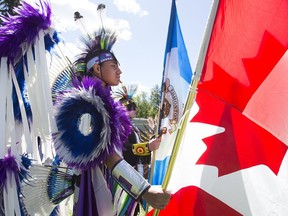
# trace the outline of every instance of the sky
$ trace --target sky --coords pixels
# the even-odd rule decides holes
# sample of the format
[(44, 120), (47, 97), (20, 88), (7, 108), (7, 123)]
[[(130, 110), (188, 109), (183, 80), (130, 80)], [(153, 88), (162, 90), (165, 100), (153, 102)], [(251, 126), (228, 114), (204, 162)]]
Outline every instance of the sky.
[[(100, 16), (97, 10), (98, 4), (102, 3), (106, 6), (102, 13), (102, 18), (104, 25), (114, 29), (118, 32), (118, 40), (115, 44), (112, 49), (120, 63), (120, 67), (122, 71), (121, 79), (126, 85), (133, 84), (138, 84), (139, 90), (145, 91), (150, 89), (156, 85), (161, 86), (163, 71), (163, 64), (172, 0), (108, 0), (104, 1), (88, 0), (50, 0), (52, 6), (53, 20), (54, 26), (65, 42), (65, 53), (72, 60), (80, 51), (80, 37), (87, 32), (90, 33), (101, 26)], [(204, 31), (212, 4), (212, 0), (177, 0), (178, 15), (180, 24), (192, 70), (194, 71), (203, 37)], [(74, 22), (74, 12), (78, 11), (84, 18)]]

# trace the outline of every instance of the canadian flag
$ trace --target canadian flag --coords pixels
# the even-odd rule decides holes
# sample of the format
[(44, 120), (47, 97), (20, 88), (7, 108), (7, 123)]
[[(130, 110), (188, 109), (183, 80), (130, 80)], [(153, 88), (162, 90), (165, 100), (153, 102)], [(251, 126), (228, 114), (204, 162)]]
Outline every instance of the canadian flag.
[(185, 131), (169, 183), (168, 188), (173, 194), (171, 201), (165, 209), (160, 211), (159, 215), (232, 216), (236, 215), (255, 216), (274, 215), (283, 216), (288, 215), (288, 156), (287, 152), (288, 134), (288, 0), (220, 0), (218, 6), (207, 51), (204, 57), (204, 63), (195, 101), (190, 111), (188, 123), (181, 128)]

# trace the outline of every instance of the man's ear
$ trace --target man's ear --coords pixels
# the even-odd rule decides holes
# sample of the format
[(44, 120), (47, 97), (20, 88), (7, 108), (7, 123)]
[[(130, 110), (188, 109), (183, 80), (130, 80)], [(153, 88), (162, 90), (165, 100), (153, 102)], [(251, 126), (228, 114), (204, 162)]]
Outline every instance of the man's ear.
[(99, 78), (101, 78), (101, 68), (99, 64), (94, 64), (93, 67), (93, 71), (95, 75)]

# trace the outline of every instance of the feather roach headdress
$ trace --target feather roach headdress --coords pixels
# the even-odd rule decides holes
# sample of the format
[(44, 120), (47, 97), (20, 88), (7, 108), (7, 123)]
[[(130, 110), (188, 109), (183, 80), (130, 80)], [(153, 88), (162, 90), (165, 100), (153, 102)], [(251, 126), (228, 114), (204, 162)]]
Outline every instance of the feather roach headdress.
[(118, 62), (115, 56), (112, 51), (112, 48), (117, 39), (117, 33), (109, 29), (101, 28), (101, 29), (93, 33), (92, 38), (90, 37), (92, 36), (82, 37), (82, 41), (84, 45), (83, 52), (79, 55), (77, 60), (76, 61), (76, 72), (86, 73), (88, 76), (94, 64), (100, 64), (106, 61), (111, 60), (115, 60)]
[(78, 57), (74, 64), (71, 63), (64, 68), (62, 70), (57, 76), (54, 80), (52, 87), (52, 95), (53, 103), (56, 99), (57, 95), (67, 89), (72, 87), (72, 82), (78, 77), (91, 76), (91, 70), (94, 64), (101, 64), (106, 61), (111, 60), (117, 60), (112, 51), (112, 48), (117, 38), (116, 32), (109, 29), (102, 28), (92, 34), (94, 36), (87, 35), (85, 38), (84, 35), (81, 39), (83, 44), (83, 48), (82, 52)]
[(135, 109), (136, 105), (136, 104), (134, 100), (133, 101), (133, 97), (137, 91), (138, 87), (138, 85), (134, 84), (129, 85), (126, 87), (122, 82), (121, 85), (113, 94), (113, 98), (114, 97), (116, 101), (118, 101), (122, 104), (129, 110), (129, 108), (132, 108), (132, 105)]

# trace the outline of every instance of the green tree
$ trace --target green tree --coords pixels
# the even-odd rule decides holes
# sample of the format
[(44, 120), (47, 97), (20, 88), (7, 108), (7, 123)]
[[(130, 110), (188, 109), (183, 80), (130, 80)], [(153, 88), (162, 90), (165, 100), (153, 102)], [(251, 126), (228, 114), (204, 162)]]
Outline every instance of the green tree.
[(146, 118), (150, 117), (154, 118), (158, 113), (160, 101), (160, 89), (158, 85), (155, 85), (151, 90), (150, 94), (146, 92), (141, 92), (137, 95), (134, 98), (134, 100), (137, 105), (137, 118)]
[[(9, 14), (14, 15), (15, 15), (14, 10), (13, 12), (13, 8), (19, 6), (21, 1), (22, 0), (0, 0), (0, 14), (3, 16), (8, 16)], [(0, 19), (0, 26), (2, 23), (2, 19)]]
[(155, 84), (151, 90), (150, 99), (150, 104), (149, 117), (153, 117), (154, 118), (157, 114), (159, 110), (160, 101), (161, 93), (160, 87), (156, 84), (156, 86)]
[(147, 118), (149, 115), (149, 111), (151, 106), (149, 102), (148, 93), (146, 92), (140, 92), (140, 94), (136, 95), (134, 98), (134, 100), (137, 105), (137, 118)]

